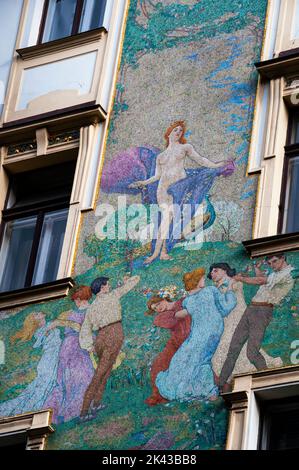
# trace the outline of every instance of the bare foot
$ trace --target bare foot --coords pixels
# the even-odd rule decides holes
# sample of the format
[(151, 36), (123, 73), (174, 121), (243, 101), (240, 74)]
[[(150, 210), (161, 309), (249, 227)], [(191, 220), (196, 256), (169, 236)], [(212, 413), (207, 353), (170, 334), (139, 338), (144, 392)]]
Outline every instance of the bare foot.
[(172, 260), (172, 258), (166, 253), (161, 253), (160, 258), (162, 260)]
[(145, 265), (150, 264), (157, 258), (157, 255), (153, 255), (145, 259), (144, 263)]

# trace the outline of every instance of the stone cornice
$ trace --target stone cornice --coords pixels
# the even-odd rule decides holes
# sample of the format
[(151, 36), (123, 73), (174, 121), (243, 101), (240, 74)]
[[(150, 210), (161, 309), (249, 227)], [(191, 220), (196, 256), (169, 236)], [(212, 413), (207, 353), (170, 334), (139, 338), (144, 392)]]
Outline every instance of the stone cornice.
[(56, 40), (32, 46), (18, 49), (16, 51), (23, 60), (27, 60), (43, 56), (50, 54), (54, 54), (66, 50), (81, 46), (101, 40), (104, 34), (107, 34), (107, 30), (103, 27), (88, 31), (71, 36), (66, 37)]
[(26, 288), (12, 291), (4, 292), (0, 292), (0, 310), (6, 309), (10, 309), (22, 306), (33, 303), (47, 301), (58, 298), (66, 296), (71, 288), (73, 288), (75, 284), (72, 278), (66, 278), (58, 280), (45, 284), (33, 286)]
[(245, 241), (243, 241), (243, 245), (250, 256), (252, 258), (279, 253), (290, 251), (297, 250), (299, 249), (299, 232), (295, 232), (297, 233), (283, 234), (261, 238)]
[(255, 67), (262, 77), (269, 79), (273, 79), (299, 72), (299, 52), (297, 51), (293, 53), (288, 55), (282, 55), (276, 58), (256, 63), (255, 62)]

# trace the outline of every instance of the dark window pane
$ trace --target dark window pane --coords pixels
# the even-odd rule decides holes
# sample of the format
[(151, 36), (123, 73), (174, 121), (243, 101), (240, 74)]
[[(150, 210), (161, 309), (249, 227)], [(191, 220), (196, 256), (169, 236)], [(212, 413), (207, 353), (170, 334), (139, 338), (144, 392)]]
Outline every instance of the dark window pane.
[(80, 32), (91, 30), (99, 27), (103, 25), (104, 14), (105, 12), (106, 0), (85, 0), (84, 3), (81, 20), (80, 27)]
[(26, 449), (27, 440), (27, 436), (25, 432), (18, 432), (6, 435), (2, 435), (0, 438), (0, 449), (1, 451), (6, 450), (12, 452), (17, 451), (21, 451)]
[(290, 159), (288, 173), (288, 178), (287, 185), (285, 206), (284, 227), (284, 232), (286, 233), (295, 232), (299, 231), (299, 156)]
[(299, 449), (299, 410), (286, 412), (273, 414), (270, 435), (269, 450), (280, 450), (295, 449)]
[(71, 35), (72, 29), (76, 8), (77, 0), (50, 0), (49, 5), (43, 38), (43, 42), (54, 40), (69, 36)]
[(299, 449), (299, 405), (275, 406), (266, 411), (265, 416), (264, 433), (267, 437), (264, 440), (264, 444), (263, 448), (266, 450), (282, 450)]
[(299, 116), (298, 114), (294, 114), (292, 118), (291, 131), (288, 144), (294, 144), (299, 143)]
[(4, 238), (1, 251), (1, 259), (3, 262), (0, 277), (1, 278), (0, 291), (6, 291), (18, 289), (24, 287), (25, 280), (30, 256), (37, 218), (35, 216), (7, 222), (5, 229)]
[(68, 213), (68, 209), (63, 209), (63, 210), (47, 213), (45, 216), (40, 240), (35, 269), (33, 278), (32, 285), (40, 284), (52, 281), (56, 279), (64, 237)]
[(58, 198), (69, 198), (71, 193), (76, 164), (76, 161), (63, 163), (63, 171), (61, 171), (61, 165), (57, 165), (28, 172), (15, 175), (11, 177), (11, 191), (7, 208), (18, 208), (36, 203), (48, 202)]

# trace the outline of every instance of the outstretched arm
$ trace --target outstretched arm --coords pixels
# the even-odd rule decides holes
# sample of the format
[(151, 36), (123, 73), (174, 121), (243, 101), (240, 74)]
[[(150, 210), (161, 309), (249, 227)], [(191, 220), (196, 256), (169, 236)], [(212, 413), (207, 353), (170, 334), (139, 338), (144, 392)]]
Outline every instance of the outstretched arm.
[(68, 327), (78, 332), (80, 331), (80, 326), (77, 322), (69, 320), (68, 319), (71, 313), (72, 312), (68, 311), (60, 314), (56, 320), (55, 320), (49, 325), (48, 330), (54, 329), (57, 327)]
[(266, 277), (266, 273), (265, 272), (261, 270), (261, 265), (262, 267), (263, 262), (260, 261), (256, 263), (254, 267), (255, 272), (255, 276), (258, 277)]
[(124, 284), (121, 286), (117, 288), (112, 291), (114, 296), (119, 297), (119, 298), (126, 294), (130, 291), (138, 284), (140, 280), (140, 276), (136, 275), (135, 276), (129, 277), (125, 277), (124, 280)]
[(262, 276), (250, 277), (244, 276), (241, 274), (239, 274), (233, 277), (237, 281), (239, 281), (245, 283), (249, 285), (263, 285), (267, 284), (267, 276)]
[(155, 175), (145, 180), (141, 180), (133, 183), (128, 186), (131, 188), (135, 188), (144, 187), (155, 182), (159, 180), (161, 176), (161, 165), (159, 159), (159, 157), (158, 156), (156, 162)]
[(200, 165), (205, 167), (212, 168), (218, 168), (223, 166), (225, 162), (222, 161), (215, 163), (197, 153), (194, 148), (191, 144), (186, 144), (187, 156), (194, 161)]

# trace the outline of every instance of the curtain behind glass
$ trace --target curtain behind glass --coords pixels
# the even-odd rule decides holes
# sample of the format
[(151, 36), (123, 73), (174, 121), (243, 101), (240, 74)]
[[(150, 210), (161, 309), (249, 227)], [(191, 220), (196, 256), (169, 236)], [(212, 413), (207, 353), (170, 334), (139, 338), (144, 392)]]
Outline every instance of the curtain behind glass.
[(44, 34), (43, 38), (43, 42), (54, 40), (69, 36), (71, 35), (72, 29), (75, 13), (76, 8), (77, 0), (50, 0)]
[(64, 237), (68, 213), (68, 209), (64, 209), (58, 211), (52, 212), (45, 215), (37, 257), (32, 283), (34, 285), (50, 282), (56, 279), (58, 270)]
[(82, 32), (90, 30), (95, 29), (103, 25), (104, 14), (105, 12), (106, 0), (85, 0), (84, 3), (81, 20), (80, 27), (80, 32)]
[(289, 165), (288, 199), (287, 216), (286, 233), (296, 232), (299, 231), (299, 155), (298, 157), (292, 158)]
[(36, 216), (34, 216), (7, 222), (5, 229), (4, 239), (1, 252), (1, 260), (3, 259), (2, 271), (1, 278), (0, 291), (6, 291), (19, 289), (24, 287), (25, 281), (32, 245), (36, 222)]

